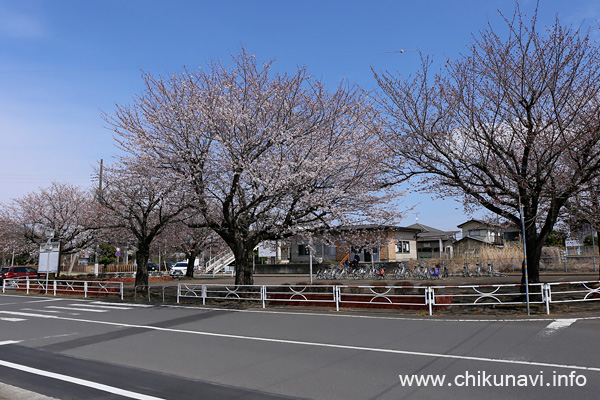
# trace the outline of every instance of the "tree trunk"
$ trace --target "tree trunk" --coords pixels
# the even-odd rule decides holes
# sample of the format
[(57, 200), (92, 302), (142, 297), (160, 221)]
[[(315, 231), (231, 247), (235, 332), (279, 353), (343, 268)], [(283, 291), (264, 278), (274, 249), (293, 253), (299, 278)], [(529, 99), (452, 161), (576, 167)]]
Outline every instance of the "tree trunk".
[(149, 257), (149, 244), (141, 242), (138, 242), (138, 249), (136, 253), (136, 258), (137, 268), (136, 275), (135, 286), (147, 286), (149, 281), (148, 278), (148, 274), (147, 265)]
[[(526, 234), (526, 246), (527, 264), (529, 283), (540, 283), (540, 278), (539, 272), (540, 266), (541, 252), (543, 245), (543, 241), (538, 236), (534, 225), (532, 229), (526, 229), (525, 236)], [(521, 283), (525, 285), (525, 271), (523, 265), (522, 270), (522, 276)]]
[(254, 246), (248, 243), (237, 243), (231, 247), (235, 257), (235, 270), (236, 274), (235, 281), (235, 285), (253, 285), (253, 278), (252, 261)]
[(198, 252), (194, 250), (187, 253), (187, 257), (188, 267), (186, 273), (186, 277), (194, 278), (193, 277), (195, 265), (195, 262)]

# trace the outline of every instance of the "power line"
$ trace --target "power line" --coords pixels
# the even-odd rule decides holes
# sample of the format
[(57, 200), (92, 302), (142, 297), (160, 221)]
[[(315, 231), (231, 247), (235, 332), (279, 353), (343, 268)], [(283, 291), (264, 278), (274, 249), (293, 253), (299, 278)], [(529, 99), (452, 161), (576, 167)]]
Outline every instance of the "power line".
[[(28, 70), (24, 69), (4, 70), (0, 70), (0, 74), (27, 73), (50, 73), (73, 72), (96, 72), (111, 71), (134, 70), (143, 70), (161, 68), (180, 68), (189, 65), (202, 65), (197, 63), (185, 64), (186, 63), (178, 65), (165, 65), (143, 66), (127, 66), (105, 67), (70, 68), (44, 69), (32, 69)], [(378, 55), (398, 54), (402, 54), (406, 52), (413, 52), (420, 51), (420, 49), (400, 49), (396, 50), (379, 52), (367, 52), (361, 53), (357, 52), (340, 54), (318, 55), (314, 56), (306, 55), (306, 58), (315, 59), (322, 59), (346, 57), (354, 57)], [(291, 57), (273, 57), (277, 60), (293, 59)]]

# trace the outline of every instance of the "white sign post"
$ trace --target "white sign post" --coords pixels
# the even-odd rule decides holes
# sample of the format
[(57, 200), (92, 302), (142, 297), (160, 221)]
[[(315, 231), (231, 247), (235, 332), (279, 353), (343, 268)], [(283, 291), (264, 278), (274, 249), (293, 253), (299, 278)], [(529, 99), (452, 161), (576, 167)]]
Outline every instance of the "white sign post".
[(54, 231), (49, 229), (45, 233), (48, 242), (40, 244), (40, 254), (38, 262), (38, 272), (46, 272), (46, 278), (45, 293), (48, 294), (49, 276), (50, 273), (58, 273), (60, 246), (60, 242), (52, 242), (54, 235)]
[(60, 242), (53, 242), (49, 241), (40, 245), (40, 255), (38, 263), (38, 272), (42, 273), (43, 272), (47, 274), (52, 273), (58, 273), (59, 258), (60, 248)]

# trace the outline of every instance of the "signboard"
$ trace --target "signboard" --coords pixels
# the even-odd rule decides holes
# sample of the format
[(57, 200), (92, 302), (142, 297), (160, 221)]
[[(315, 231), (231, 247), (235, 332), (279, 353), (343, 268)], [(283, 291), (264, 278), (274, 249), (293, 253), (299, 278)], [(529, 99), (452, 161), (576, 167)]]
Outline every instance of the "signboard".
[(578, 240), (566, 240), (565, 242), (565, 246), (568, 247), (579, 247), (581, 246)]
[(278, 255), (276, 254), (277, 244), (273, 241), (268, 241), (264, 242), (261, 242), (258, 247), (258, 253), (259, 257), (275, 257)]
[(58, 273), (59, 262), (60, 248), (60, 242), (47, 242), (40, 245), (40, 254), (38, 264), (38, 272), (43, 273)]

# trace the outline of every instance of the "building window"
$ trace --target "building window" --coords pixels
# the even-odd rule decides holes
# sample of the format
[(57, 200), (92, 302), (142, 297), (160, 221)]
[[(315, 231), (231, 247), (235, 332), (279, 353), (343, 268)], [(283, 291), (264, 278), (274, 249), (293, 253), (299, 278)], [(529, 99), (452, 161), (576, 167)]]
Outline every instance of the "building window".
[(309, 247), (306, 245), (301, 245), (303, 244), (299, 245), (298, 246), (298, 255), (301, 256), (306, 256), (310, 254), (309, 251)]
[(411, 253), (410, 252), (410, 242), (408, 241), (396, 241), (396, 253), (405, 254)]

